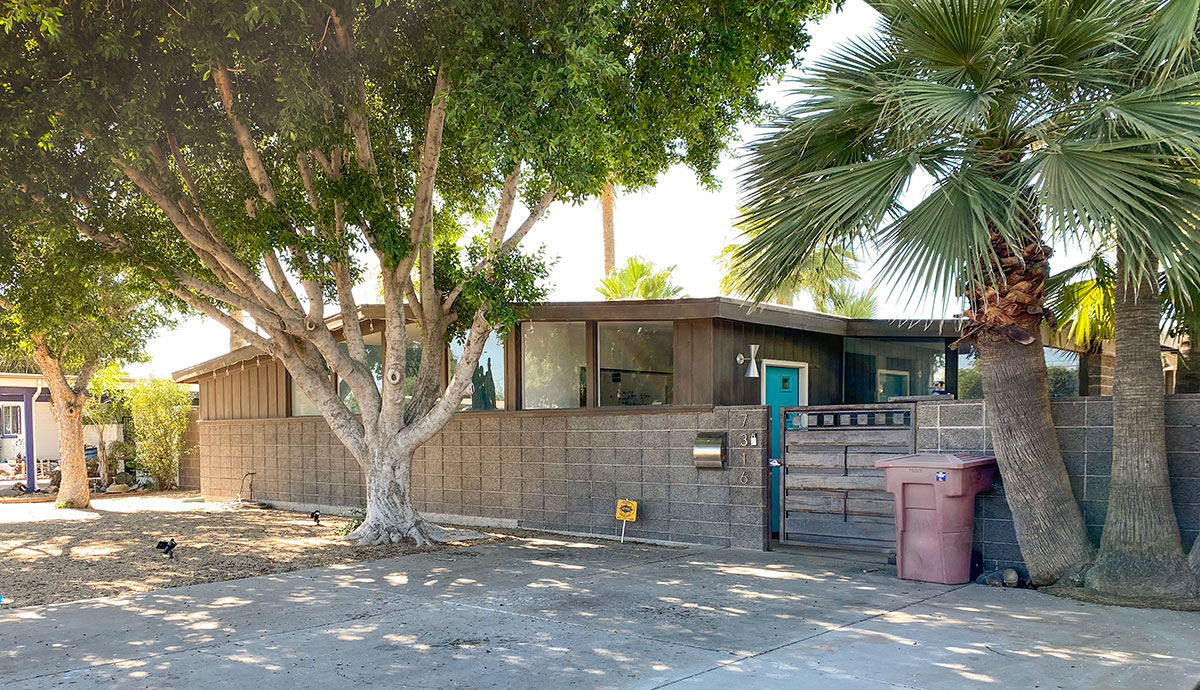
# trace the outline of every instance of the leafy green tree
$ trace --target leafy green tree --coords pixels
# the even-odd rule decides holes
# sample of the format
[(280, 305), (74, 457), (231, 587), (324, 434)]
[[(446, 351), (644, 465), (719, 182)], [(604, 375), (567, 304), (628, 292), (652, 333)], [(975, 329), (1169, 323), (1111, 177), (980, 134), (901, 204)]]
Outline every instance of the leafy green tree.
[[(806, 21), (829, 9), (827, 0), (620, 2), (332, 2), (263, 0), (235, 5), (211, 0), (179, 3), (69, 2), (57, 31), (47, 38), (37, 22), (17, 19), (1, 48), (0, 177), (9, 187), (1, 199), (71, 223), (107, 250), (134, 256), (173, 294), (280, 360), (362, 467), (367, 483), (368, 515), (353, 537), (361, 543), (444, 540), (446, 533), (419, 516), (410, 497), (411, 454), (448, 420), (465, 391), (489, 332), (508, 330), (521, 316), (517, 304), (540, 298), (544, 261), (518, 247), (553, 202), (594, 197), (616, 173), (623, 188), (646, 187), (672, 164), (687, 164), (706, 184), (738, 123), (767, 112), (757, 93), (762, 84), (795, 63)], [(404, 399), (407, 347), (386, 348), (380, 382), (372, 376), (351, 290), (365, 272), (364, 258), (381, 268), (387, 343), (405, 342), (406, 309), (421, 327), (422, 355), (413, 399)], [(465, 342), (454, 376), (443, 385), (445, 344), (454, 337)], [(328, 382), (330, 371), (348, 385), (360, 415), (351, 410)], [(438, 241), (441, 224), (459, 225), (469, 232), (458, 242)], [(336, 304), (343, 330), (337, 337), (326, 324), (325, 302)], [(253, 331), (231, 316), (234, 310), (247, 313), (258, 327)], [(530, 212), (515, 223), (519, 200)]]
[(678, 297), (684, 289), (672, 282), (674, 266), (658, 270), (653, 262), (639, 256), (630, 256), (623, 267), (614, 268), (596, 289), (606, 300), (621, 300), (634, 299), (641, 300), (672, 299)]
[[(1165, 18), (1158, 0), (1071, 2), (1056, 0), (880, 0), (872, 4), (884, 16), (878, 33), (843, 46), (800, 79), (799, 100), (769, 133), (751, 146), (744, 174), (749, 221), (764, 227), (738, 254), (749, 277), (744, 285), (755, 298), (764, 299), (819, 247), (874, 245), (885, 255), (885, 273), (920, 295), (947, 300), (966, 295), (964, 338), (978, 349), (991, 429), (1024, 560), (1036, 584), (1079, 578), (1093, 558), (1093, 549), (1071, 489), (1051, 421), (1046, 367), (1039, 337), (1051, 251), (1045, 239), (1070, 237), (1091, 244), (1115, 231), (1131, 278), (1146, 276), (1162, 260), (1175, 281), (1197, 283), (1194, 240), (1179, 228), (1193, 221), (1199, 195), (1195, 169), (1144, 151), (1148, 143), (1180, 152), (1196, 150), (1200, 78), (1173, 77), (1154, 89), (1129, 86), (1123, 80), (1129, 66), (1159, 41), (1144, 26)], [(918, 172), (932, 178), (932, 193), (910, 209), (899, 200)]]
[(95, 426), (98, 438), (97, 449), (98, 474), (104, 484), (108, 484), (114, 474), (124, 471), (123, 459), (117, 458), (118, 465), (115, 469), (110, 467), (106, 433), (108, 426), (122, 423), (126, 411), (123, 404), (124, 388), (121, 369), (115, 364), (109, 364), (95, 373), (88, 385), (88, 399), (85, 405), (83, 415), (86, 423)]
[(139, 381), (127, 390), (125, 398), (133, 418), (135, 431), (136, 457), (138, 464), (155, 482), (157, 489), (164, 490), (177, 488), (179, 460), (184, 452), (183, 438), (189, 424), (192, 396), (188, 389), (167, 379), (147, 378)]
[(73, 232), (35, 232), (27, 225), (10, 226), (0, 221), (8, 240), (0, 249), (0, 350), (22, 352), (33, 360), (45, 379), (59, 433), (61, 479), (58, 502), (78, 508), (88, 507), (90, 497), (83, 443), (83, 416), (89, 400), (89, 386), (95, 374), (107, 366), (144, 359), (144, 346), (157, 330), (172, 325), (171, 307), (158, 288), (129, 272), (126, 266)]

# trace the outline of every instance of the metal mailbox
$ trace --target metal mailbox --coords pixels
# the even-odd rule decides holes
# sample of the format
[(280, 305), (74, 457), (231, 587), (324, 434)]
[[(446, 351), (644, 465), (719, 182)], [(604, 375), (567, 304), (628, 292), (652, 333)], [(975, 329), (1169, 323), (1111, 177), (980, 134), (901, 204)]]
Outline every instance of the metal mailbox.
[(724, 469), (726, 460), (726, 432), (699, 432), (693, 445), (693, 456), (695, 467), (699, 469)]

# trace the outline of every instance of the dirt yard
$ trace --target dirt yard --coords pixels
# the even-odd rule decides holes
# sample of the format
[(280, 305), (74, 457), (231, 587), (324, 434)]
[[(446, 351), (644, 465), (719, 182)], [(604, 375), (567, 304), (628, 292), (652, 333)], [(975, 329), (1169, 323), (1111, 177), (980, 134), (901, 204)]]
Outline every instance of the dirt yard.
[[(306, 514), (277, 510), (229, 509), (215, 503), (183, 502), (198, 495), (185, 491), (149, 495), (95, 498), (91, 510), (56, 510), (52, 503), (0, 503), (0, 608), (28, 606), (269, 574), (340, 563), (381, 558), (421, 551), (411, 546), (357, 547), (340, 541), (338, 531), (347, 521), (338, 516), (322, 516), (320, 527)], [(178, 542), (174, 561), (154, 550), (156, 542), (172, 538)]]

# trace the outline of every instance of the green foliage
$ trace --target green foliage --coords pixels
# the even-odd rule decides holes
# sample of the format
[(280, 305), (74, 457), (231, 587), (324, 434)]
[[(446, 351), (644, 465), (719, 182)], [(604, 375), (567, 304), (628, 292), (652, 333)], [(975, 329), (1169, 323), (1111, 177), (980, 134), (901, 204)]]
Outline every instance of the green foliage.
[(121, 423), (127, 413), (124, 403), (124, 384), (122, 379), (123, 373), (117, 365), (111, 364), (95, 372), (88, 385), (89, 398), (84, 410), (85, 423), (96, 425), (108, 425)]
[(957, 399), (983, 399), (984, 395), (982, 381), (981, 369), (978, 366), (969, 368), (960, 368), (958, 375), (958, 384)]
[(54, 507), (57, 509), (74, 509), (75, 505), (73, 501), (68, 499), (56, 502)]
[(1077, 368), (1056, 365), (1047, 367), (1049, 386), (1049, 393), (1051, 397), (1074, 397), (1079, 395), (1079, 374)]
[(823, 298), (816, 302), (816, 308), (820, 311), (827, 313), (854, 319), (870, 319), (875, 317), (877, 309), (877, 304), (874, 287), (862, 293), (856, 292), (852, 287), (841, 285), (834, 285)]
[(363, 502), (357, 507), (352, 508), (347, 511), (348, 522), (338, 530), (338, 534), (345, 536), (350, 534), (363, 524), (366, 518), (367, 510), (366, 502)]
[[(828, 304), (834, 290), (848, 290), (849, 284), (860, 279), (855, 267), (858, 258), (851, 249), (840, 246), (828, 246), (813, 251), (794, 267), (790, 276), (776, 285), (764, 299), (786, 305), (791, 305), (798, 293), (807, 292), (819, 309)], [(753, 293), (744, 287), (753, 275), (747, 271), (748, 265), (736, 257), (743, 244), (727, 244), (716, 258), (724, 270), (719, 290), (724, 294), (747, 298)], [(753, 222), (743, 218), (736, 226), (744, 238), (753, 238), (761, 234), (764, 227), (762, 223)]]
[(130, 468), (130, 463), (134, 460), (136, 453), (136, 447), (133, 442), (125, 441), (114, 441), (109, 444), (109, 455), (110, 461), (125, 461), (127, 468)]
[(38, 344), (71, 376), (89, 364), (98, 368), (143, 359), (145, 342), (157, 331), (173, 324), (173, 304), (154, 285), (136, 276), (125, 263), (58, 227), (49, 232), (36, 231), (27, 225), (9, 225), (9, 219), (2, 219), (0, 226), (6, 230), (11, 245), (0, 248), (0, 351), (12, 352), (14, 358), (27, 362)]
[[(1200, 144), (1200, 78), (1189, 58), (1171, 62), (1145, 58), (1145, 51), (1161, 42), (1157, 34), (1183, 35), (1163, 9), (1179, 2), (1112, 0), (1076, 3), (1057, 0), (883, 0), (872, 4), (884, 16), (878, 34), (849, 43), (810, 68), (797, 84), (798, 102), (750, 150), (744, 170), (749, 222), (761, 224), (762, 230), (737, 255), (749, 276), (745, 286), (755, 298), (765, 299), (812, 255), (826, 247), (872, 244), (883, 248), (885, 273), (908, 294), (948, 300), (998, 280), (995, 244), (1025, 247), (1047, 236), (1097, 245), (1116, 232), (1132, 275), (1157, 270), (1156, 257), (1170, 265), (1169, 278), (1180, 285), (1200, 284), (1200, 268), (1189, 231), (1200, 203), (1193, 157)], [(919, 174), (932, 177), (931, 194), (908, 209), (899, 200)]]
[(636, 299), (641, 300), (672, 299), (680, 296), (683, 289), (672, 282), (673, 265), (657, 271), (653, 262), (639, 256), (630, 256), (624, 266), (615, 267), (596, 289), (606, 300), (617, 300)]
[(176, 487), (179, 460), (185, 450), (183, 446), (183, 437), (188, 425), (188, 415), (191, 408), (191, 395), (189, 390), (166, 379), (147, 378), (140, 381), (128, 390), (127, 399), (136, 427), (136, 455), (139, 466), (154, 480), (159, 488), (167, 489)]
[[(438, 2), (268, 0), (247, 4), (202, 0), (182, 3), (65, 3), (57, 28), (43, 28), (36, 13), (15, 14), (0, 50), (0, 217), (21, 219), (41, 235), (62, 227), (89, 237), (89, 252), (135, 257), (142, 276), (217, 318), (234, 309), (251, 313), (260, 331), (252, 336), (306, 381), (331, 371), (352, 387), (356, 408), (323, 404), (321, 413), (347, 421), (357, 411), (365, 422), (392, 414), (373, 390), (372, 366), (359, 353), (340, 353), (304, 308), (311, 302), (340, 302), (352, 311), (349, 293), (375, 260), (387, 277), (387, 320), (403, 321), (415, 274), (421, 277), (419, 300), (410, 300), (435, 340), (447, 315), (453, 317), (446, 340), (457, 339), (481, 308), (490, 327), (504, 332), (520, 318), (519, 304), (543, 298), (547, 265), (540, 252), (511, 251), (538, 216), (493, 228), (509, 174), (520, 165), (513, 197), (542, 213), (553, 200), (573, 202), (594, 196), (610, 178), (629, 190), (648, 185), (672, 165), (683, 164), (707, 184), (738, 124), (767, 113), (758, 90), (794, 64), (807, 39), (803, 24), (831, 8), (829, 0), (727, 0), (512, 2), (461, 0)], [(419, 381), (420, 404), (438, 399)]]

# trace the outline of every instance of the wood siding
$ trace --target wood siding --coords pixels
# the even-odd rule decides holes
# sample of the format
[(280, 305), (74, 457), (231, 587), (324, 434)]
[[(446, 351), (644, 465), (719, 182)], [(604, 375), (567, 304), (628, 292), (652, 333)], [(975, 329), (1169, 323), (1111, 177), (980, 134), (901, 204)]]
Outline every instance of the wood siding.
[(673, 363), (674, 393), (673, 405), (713, 405), (714, 394), (713, 389), (714, 380), (713, 373), (713, 321), (708, 319), (677, 320), (673, 323), (674, 341)]
[(288, 412), (288, 375), (281, 362), (261, 357), (242, 366), (233, 367), (202, 378), (199, 382), (200, 392), (200, 418), (204, 420), (279, 418), (286, 417)]
[(842, 401), (842, 336), (797, 330), (715, 318), (713, 322), (714, 343), (712, 364), (713, 378), (713, 405), (761, 404), (761, 379), (744, 377), (745, 365), (738, 365), (736, 360), (739, 353), (749, 355), (751, 343), (760, 345), (757, 358), (804, 362), (808, 364), (809, 404), (836, 404)]
[(781, 515), (783, 519), (781, 539), (784, 543), (831, 546), (887, 552), (893, 552), (895, 547), (894, 498), (887, 492), (883, 471), (874, 467), (876, 460), (913, 452), (916, 446), (915, 405), (910, 403), (871, 405), (806, 406), (783, 409), (784, 417), (795, 422), (784, 429), (786, 448), (784, 453)]

